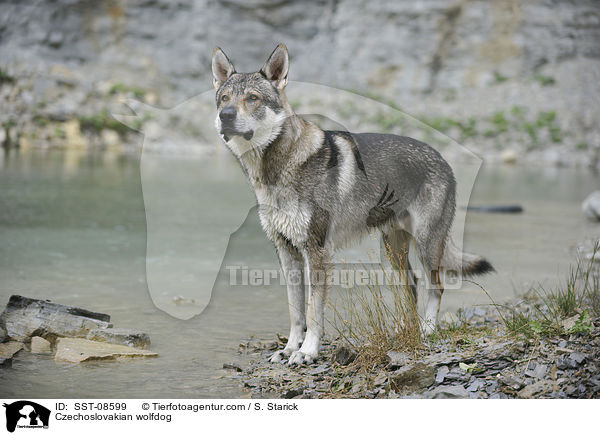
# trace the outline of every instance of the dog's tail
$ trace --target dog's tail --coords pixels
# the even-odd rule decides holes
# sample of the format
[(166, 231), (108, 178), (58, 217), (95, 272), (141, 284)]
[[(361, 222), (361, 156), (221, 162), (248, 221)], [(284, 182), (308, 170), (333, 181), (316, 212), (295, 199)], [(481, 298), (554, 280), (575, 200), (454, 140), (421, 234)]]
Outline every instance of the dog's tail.
[(481, 256), (460, 251), (454, 244), (451, 239), (448, 239), (445, 249), (441, 264), (442, 268), (448, 271), (453, 270), (461, 273), (463, 277), (484, 274), (496, 271), (488, 260)]

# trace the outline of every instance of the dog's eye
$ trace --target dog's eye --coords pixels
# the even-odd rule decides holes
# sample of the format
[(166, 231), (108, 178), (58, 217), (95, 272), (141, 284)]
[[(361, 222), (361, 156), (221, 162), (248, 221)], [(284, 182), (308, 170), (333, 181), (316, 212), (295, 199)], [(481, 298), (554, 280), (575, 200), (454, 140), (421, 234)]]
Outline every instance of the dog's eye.
[(258, 100), (258, 96), (254, 94), (250, 94), (247, 98), (247, 100), (252, 101), (256, 101)]
[(221, 100), (222, 102), (226, 102), (229, 101), (229, 96), (227, 95), (222, 95)]

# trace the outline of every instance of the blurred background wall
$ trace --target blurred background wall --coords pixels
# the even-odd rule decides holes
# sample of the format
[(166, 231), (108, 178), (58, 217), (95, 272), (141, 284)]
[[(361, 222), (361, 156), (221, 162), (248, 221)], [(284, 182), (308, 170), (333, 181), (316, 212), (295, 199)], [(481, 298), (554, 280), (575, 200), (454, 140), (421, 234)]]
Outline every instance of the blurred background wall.
[(240, 72), (258, 69), (278, 42), (287, 43), (292, 59), (290, 79), (332, 85), (392, 102), (409, 113), (430, 119), (445, 117), (461, 123), (470, 117), (489, 116), (521, 106), (530, 111), (530, 122), (537, 123), (539, 113), (555, 113), (552, 121), (568, 133), (560, 138), (574, 150), (594, 148), (599, 141), (598, 124), (600, 117), (600, 2), (593, 0), (456, 0), (385, 1), (333, 0), (307, 2), (290, 0), (201, 0), (179, 1), (157, 0), (69, 0), (21, 1), (0, 1), (0, 66), (5, 73), (22, 81), (25, 105), (37, 103), (41, 115), (54, 119), (69, 119), (75, 111), (90, 117), (102, 111), (102, 97), (129, 92), (153, 105), (169, 107), (211, 87), (210, 62), (213, 46), (222, 46)]

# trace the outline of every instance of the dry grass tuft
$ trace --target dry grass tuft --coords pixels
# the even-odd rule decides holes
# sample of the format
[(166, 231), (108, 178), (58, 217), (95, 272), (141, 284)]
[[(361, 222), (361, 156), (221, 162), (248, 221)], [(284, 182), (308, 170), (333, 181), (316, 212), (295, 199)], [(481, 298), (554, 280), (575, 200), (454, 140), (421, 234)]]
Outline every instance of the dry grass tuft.
[[(379, 265), (379, 270), (371, 276), (384, 277), (384, 282), (377, 281), (366, 285), (347, 290), (341, 290), (338, 305), (331, 304), (334, 315), (331, 323), (343, 342), (352, 348), (357, 354), (356, 363), (361, 367), (368, 370), (386, 363), (388, 351), (403, 351), (417, 354), (423, 349), (424, 341), (421, 324), (416, 305), (410, 293), (405, 290), (405, 284), (393, 279), (392, 272)], [(370, 272), (368, 268), (363, 266), (365, 271)], [(404, 277), (403, 282), (408, 278)]]

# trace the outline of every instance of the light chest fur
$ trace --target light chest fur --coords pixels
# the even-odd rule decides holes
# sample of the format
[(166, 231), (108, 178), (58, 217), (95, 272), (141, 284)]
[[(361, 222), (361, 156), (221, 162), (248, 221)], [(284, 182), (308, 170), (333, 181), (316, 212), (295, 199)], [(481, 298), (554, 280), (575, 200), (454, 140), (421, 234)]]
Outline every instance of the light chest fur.
[[(246, 170), (249, 181), (255, 193), (259, 207), (259, 216), (263, 229), (270, 240), (275, 241), (279, 233), (292, 242), (296, 246), (301, 246), (306, 242), (312, 211), (309, 202), (302, 199), (292, 186), (292, 181), (295, 175), (297, 166), (293, 160), (287, 164), (272, 169), (280, 174), (278, 182), (274, 184), (264, 183), (261, 160), (263, 156), (260, 148), (252, 147), (251, 151), (244, 153), (240, 156), (240, 161)], [(243, 144), (238, 144), (244, 140), (236, 137), (231, 145), (241, 148)]]
[(274, 241), (279, 232), (296, 246), (301, 246), (306, 242), (311, 216), (311, 211), (309, 205), (303, 202), (297, 193), (291, 188), (279, 185), (271, 186), (266, 186), (258, 183), (254, 183), (254, 188), (259, 206), (259, 217), (263, 228), (269, 238)]

